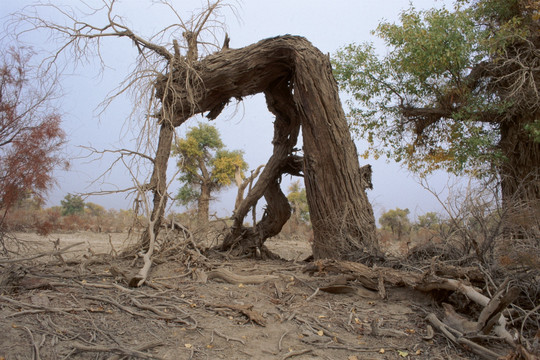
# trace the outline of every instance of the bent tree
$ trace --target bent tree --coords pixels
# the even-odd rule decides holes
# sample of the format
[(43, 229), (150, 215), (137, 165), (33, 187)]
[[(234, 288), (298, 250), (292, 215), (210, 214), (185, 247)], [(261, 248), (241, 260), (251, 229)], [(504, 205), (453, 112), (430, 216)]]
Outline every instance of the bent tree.
[[(281, 36), (267, 39), (241, 49), (225, 49), (194, 63), (189, 67), (176, 67), (172, 73), (161, 75), (156, 82), (156, 94), (161, 100), (164, 113), (171, 114), (171, 126), (175, 127), (180, 125), (195, 113), (207, 113), (208, 119), (215, 119), (232, 98), (238, 99), (261, 92), (266, 96), (268, 108), (275, 116), (273, 146), (273, 153), (252, 190), (236, 210), (233, 216), (234, 223), (223, 244), (223, 250), (236, 246), (244, 252), (259, 249), (267, 238), (277, 234), (290, 216), (290, 206), (279, 185), (282, 174), (304, 175), (308, 202), (314, 231), (314, 256), (319, 257), (360, 257), (365, 253), (376, 253), (377, 245), (373, 212), (365, 193), (356, 148), (352, 140), (339, 99), (337, 86), (333, 77), (329, 59), (304, 38), (293, 36)], [(249, 210), (263, 195), (268, 204), (261, 221), (250, 229), (243, 228), (243, 221)], [(301, 128), (303, 139), (303, 159), (293, 152)], [(187, 71), (195, 71), (201, 86), (190, 86), (186, 81), (191, 79)], [(155, 171), (161, 171), (159, 177), (165, 177), (165, 164)], [(185, 91), (191, 87), (191, 92)]]
[[(211, 4), (193, 19), (168, 27), (153, 39), (163, 39), (163, 44), (154, 43), (138, 35), (123, 23), (121, 17), (114, 15), (114, 0), (105, 3), (102, 11), (107, 12), (105, 25), (92, 26), (69, 14), (74, 25), (70, 27), (24, 15), (19, 18), (37, 29), (45, 28), (66, 37), (67, 44), (76, 50), (83, 51), (92, 43), (99, 47), (99, 39), (106, 37), (126, 38), (135, 44), (139, 52), (139, 69), (144, 66), (152, 67), (141, 78), (148, 79), (152, 74), (151, 87), (144, 88), (152, 94), (150, 107), (160, 129), (157, 147), (152, 159), (153, 171), (148, 183), (141, 188), (153, 193), (153, 207), (150, 219), (152, 227), (143, 234), (142, 245), (151, 247), (151, 241), (159, 230), (167, 198), (166, 172), (174, 135), (174, 129), (196, 114), (205, 114), (208, 119), (216, 119), (231, 99), (239, 100), (250, 95), (261, 93), (265, 95), (268, 109), (275, 117), (274, 125), (273, 152), (253, 188), (236, 208), (233, 217), (233, 224), (223, 242), (222, 249), (251, 254), (265, 253), (263, 245), (267, 238), (277, 234), (291, 215), (290, 206), (280, 187), (281, 178), (285, 173), (304, 177), (314, 235), (314, 257), (359, 259), (378, 252), (373, 211), (365, 193), (366, 181), (359, 164), (357, 151), (350, 134), (338, 95), (338, 90), (329, 59), (302, 36), (281, 36), (264, 40), (240, 49), (230, 49), (227, 35), (224, 45), (212, 52), (208, 52), (208, 42), (202, 38), (206, 23), (223, 4), (219, 1)], [(261, 220), (249, 229), (243, 225), (245, 217), (263, 196), (267, 205)], [(295, 147), (301, 129), (303, 144), (303, 156), (297, 155)], [(199, 56), (205, 50), (207, 56)], [(162, 2), (173, 10), (172, 5)]]

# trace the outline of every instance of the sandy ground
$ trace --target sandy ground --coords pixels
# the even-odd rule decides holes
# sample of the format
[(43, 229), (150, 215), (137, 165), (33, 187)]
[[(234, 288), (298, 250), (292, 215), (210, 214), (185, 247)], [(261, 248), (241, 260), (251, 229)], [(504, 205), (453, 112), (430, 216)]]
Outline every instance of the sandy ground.
[[(388, 299), (382, 300), (374, 293), (355, 283), (348, 283), (356, 290), (352, 293), (334, 294), (316, 290), (337, 281), (338, 275), (325, 273), (310, 275), (303, 272), (306, 264), (301, 261), (310, 254), (309, 244), (301, 240), (272, 240), (267, 243), (269, 248), (282, 256), (284, 260), (261, 261), (250, 259), (231, 259), (215, 253), (170, 256), (155, 263), (148, 284), (138, 289), (129, 288), (122, 277), (111, 274), (111, 267), (126, 272), (136, 272), (142, 262), (115, 257), (122, 248), (134, 241), (123, 234), (74, 233), (53, 235), (43, 239), (27, 234), (17, 234), (20, 238), (30, 241), (42, 251), (53, 250), (55, 239), (60, 239), (60, 248), (83, 242), (61, 258), (50, 256), (11, 265), (10, 271), (21, 271), (24, 275), (13, 288), (2, 289), (0, 300), (0, 359), (335, 359), (470, 359), (471, 355), (449, 346), (441, 336), (425, 341), (426, 330), (425, 311), (439, 311), (430, 298), (403, 288), (388, 289)], [(253, 283), (237, 283), (210, 276), (204, 281), (202, 274), (212, 275), (217, 270), (264, 280)], [(372, 325), (376, 320), (381, 329), (392, 330), (382, 335), (373, 333)]]

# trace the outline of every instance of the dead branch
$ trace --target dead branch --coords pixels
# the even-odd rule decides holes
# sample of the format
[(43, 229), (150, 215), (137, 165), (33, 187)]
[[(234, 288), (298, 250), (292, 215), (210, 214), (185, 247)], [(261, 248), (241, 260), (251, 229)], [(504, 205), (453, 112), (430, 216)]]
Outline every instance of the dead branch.
[(249, 185), (251, 191), (251, 186), (254, 180), (258, 177), (260, 172), (264, 165), (260, 165), (254, 171), (252, 170), (250, 176), (244, 179), (241, 178), (241, 169), (238, 167), (235, 173), (235, 180), (238, 190), (236, 199), (233, 214), (239, 206), (243, 199), (245, 188)]
[(450, 340), (456, 344), (459, 344), (468, 348), (473, 352), (478, 355), (482, 358), (488, 360), (496, 360), (502, 357), (502, 355), (496, 353), (463, 337), (463, 334), (454, 329), (450, 328), (438, 319), (435, 314), (428, 314), (426, 320), (428, 321), (446, 337)]
[(314, 350), (310, 349), (304, 349), (302, 350), (294, 351), (290, 352), (281, 358), (281, 360), (285, 360), (293, 357), (302, 355), (310, 353)]
[[(243, 345), (246, 345), (245, 341), (241, 339), (236, 338), (227, 336), (227, 335), (222, 334), (222, 333), (215, 329), (213, 329), (212, 332), (212, 339), (214, 333), (219, 336), (223, 338), (227, 341), (234, 341), (239, 342)], [(212, 341), (211, 342), (212, 344)]]
[[(163, 343), (157, 342), (149, 342), (151, 343), (143, 344), (138, 346), (134, 346), (133, 349), (134, 351), (143, 352), (141, 351), (152, 349), (152, 348), (164, 345)], [(120, 360), (124, 358), (123, 354), (121, 355), (116, 355), (109, 358), (109, 360)], [(157, 357), (153, 357), (153, 359), (157, 359)]]
[[(309, 265), (305, 267), (304, 271), (311, 272), (333, 272), (353, 275), (360, 282), (366, 287), (373, 290), (378, 290), (379, 277), (382, 276), (385, 283), (395, 286), (406, 286), (424, 292), (428, 292), (438, 289), (457, 291), (476, 303), (484, 307), (488, 306), (490, 299), (471, 286), (461, 281), (439, 277), (430, 273), (423, 274), (407, 272), (389, 268), (377, 267), (379, 268), (371, 268), (359, 263), (344, 261), (323, 260)], [(514, 347), (516, 346), (513, 336), (506, 329), (507, 320), (501, 315), (498, 319), (497, 324), (494, 328), (494, 332), (507, 343)]]
[(371, 322), (371, 334), (375, 337), (387, 336), (390, 337), (407, 337), (408, 335), (404, 332), (393, 329), (386, 329), (380, 328), (381, 319), (373, 319)]
[(249, 320), (252, 321), (258, 325), (262, 326), (266, 326), (266, 321), (262, 315), (256, 311), (252, 310), (254, 305), (246, 305), (224, 304), (208, 304), (205, 306), (209, 306), (215, 308), (225, 308), (237, 311), (248, 317)]
[[(71, 346), (80, 351), (94, 352), (117, 353), (123, 356), (131, 356), (139, 358), (148, 359), (166, 359), (159, 356), (149, 354), (139, 350), (131, 350), (132, 346), (123, 345), (125, 346), (113, 344), (115, 345), (88, 345), (81, 343), (77, 341), (74, 341)], [(140, 346), (134, 348), (143, 350), (150, 349), (158, 346), (162, 346), (164, 344), (160, 342), (155, 342), (147, 344)]]
[(33, 350), (33, 356), (32, 358), (36, 360), (40, 360), (39, 347), (36, 343), (34, 339), (34, 337), (31, 331), (28, 327), (24, 326), (23, 327), (28, 334), (29, 335)]
[(137, 316), (145, 318), (147, 317), (147, 315), (142, 313), (137, 312), (128, 307), (121, 304), (114, 300), (105, 297), (101, 297), (88, 295), (84, 295), (81, 297), (91, 300), (108, 303), (126, 312), (131, 315)]
[(488, 334), (496, 323), (498, 322), (502, 312), (515, 300), (516, 300), (520, 293), (520, 289), (516, 287), (506, 288), (507, 282), (506, 280), (496, 293), (485, 306), (479, 316), (477, 324), (477, 332), (481, 332), (485, 334)]
[(74, 247), (84, 244), (86, 242), (78, 242), (73, 244), (72, 244), (58, 250), (56, 250), (49, 252), (43, 253), (28, 257), (24, 258), (10, 259), (0, 259), (0, 264), (7, 264), (28, 261), (33, 260), (41, 257), (48, 256), (56, 256), (60, 255), (64, 253), (68, 250)]
[[(65, 313), (74, 312), (89, 311), (93, 311), (85, 308), (77, 308), (73, 307), (67, 308), (57, 308), (31, 304), (12, 299), (6, 296), (0, 295), (0, 300), (7, 302), (20, 307), (24, 307), (36, 309), (42, 312), (54, 312)], [(18, 313), (14, 313), (6, 316), (17, 316), (20, 312)]]
[(220, 279), (225, 281), (231, 284), (260, 284), (272, 280), (277, 280), (279, 277), (271, 275), (239, 275), (231, 272), (225, 269), (218, 269), (210, 271), (206, 275), (208, 279)]

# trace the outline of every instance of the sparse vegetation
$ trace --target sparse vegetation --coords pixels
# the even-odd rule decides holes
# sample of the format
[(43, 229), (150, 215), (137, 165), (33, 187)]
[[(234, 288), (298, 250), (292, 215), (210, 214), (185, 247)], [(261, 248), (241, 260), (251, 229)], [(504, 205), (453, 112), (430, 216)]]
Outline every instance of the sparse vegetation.
[(208, 223), (209, 213), (209, 204), (212, 199), (212, 195), (234, 184), (235, 175), (243, 178), (248, 166), (244, 160), (242, 151), (236, 150), (227, 150), (221, 139), (219, 132), (214, 125), (200, 123), (188, 131), (185, 138), (178, 140), (173, 148), (173, 154), (178, 158), (177, 163), (180, 172), (179, 181), (183, 184), (175, 198), (183, 205), (188, 205), (192, 203), (197, 203), (199, 224), (203, 226)]
[[(119, 93), (133, 89), (145, 99), (143, 132), (135, 149), (91, 150), (96, 154), (114, 153), (132, 178), (135, 210), (110, 210), (69, 193), (57, 207), (43, 208), (42, 195), (51, 183), (49, 167), (41, 178), (32, 167), (44, 159), (58, 166), (57, 150), (63, 137), (57, 116), (48, 116), (50, 126), (29, 140), (43, 140), (53, 151), (49, 155), (36, 150), (35, 141), (19, 145), (31, 167), (14, 182), (3, 182), (12, 192), (0, 190), (1, 230), (37, 233), (23, 249), (4, 246), (0, 260), (0, 344), (10, 344), (7, 351), (0, 345), (0, 357), (39, 357), (42, 350), (57, 357), (217, 358), (257, 357), (262, 354), (285, 359), (310, 353), (315, 357), (354, 359), (374, 355), (404, 358), (470, 358), (470, 354), (487, 359), (531, 360), (539, 357), (540, 219), (538, 215), (538, 36), (540, 3), (536, 0), (458, 0), (455, 10), (404, 11), (399, 25), (383, 22), (376, 31), (396, 50), (380, 60), (370, 46), (350, 47), (341, 52), (336, 73), (365, 109), (351, 108), (352, 127), (367, 135), (372, 146), (379, 140), (391, 148), (382, 150), (421, 174), (422, 185), (437, 198), (445, 213), (428, 212), (411, 220), (409, 209), (393, 209), (381, 214), (379, 230), (365, 190), (373, 188), (370, 165), (361, 167), (338, 97), (329, 59), (304, 38), (288, 35), (264, 40), (243, 48), (230, 49), (227, 33), (222, 47), (217, 42), (222, 1), (212, 2), (186, 22), (168, 1), (152, 2), (173, 11), (179, 21), (147, 40), (128, 28), (117, 10), (115, 0), (105, 0), (88, 14), (49, 3), (27, 8), (16, 20), (31, 27), (24, 32), (47, 30), (65, 39), (49, 66), (66, 50), (84, 60), (101, 51), (101, 40), (127, 38), (137, 47), (138, 65)], [(230, 100), (264, 92), (268, 108), (275, 117), (272, 156), (246, 179), (242, 151), (226, 151), (216, 128), (201, 122), (179, 139), (174, 129), (198, 113), (215, 120)], [(472, 176), (466, 187), (450, 187), (444, 199), (425, 182), (424, 174), (439, 168)], [(208, 220), (210, 196), (234, 182), (240, 187), (231, 217)], [(175, 198), (185, 204), (198, 203), (181, 215), (166, 210), (170, 186), (179, 175), (183, 185)], [(295, 181), (286, 197), (281, 188), (285, 174), (304, 178), (305, 190)], [(263, 196), (267, 202), (261, 217), (248, 224), (245, 218)], [(66, 22), (50, 22), (40, 16), (40, 8), (59, 13)], [(138, 243), (122, 244), (111, 233), (138, 234)], [(177, 157), (178, 172), (168, 179), (167, 166), (171, 154)], [(85, 22), (105, 16), (100, 27)], [(151, 130), (159, 128), (159, 137), (149, 142)], [(65, 244), (83, 231), (83, 241)], [(100, 235), (99, 251), (90, 243)], [(14, 160), (9, 150), (1, 161)], [(303, 137), (302, 150), (297, 148), (300, 133)]]

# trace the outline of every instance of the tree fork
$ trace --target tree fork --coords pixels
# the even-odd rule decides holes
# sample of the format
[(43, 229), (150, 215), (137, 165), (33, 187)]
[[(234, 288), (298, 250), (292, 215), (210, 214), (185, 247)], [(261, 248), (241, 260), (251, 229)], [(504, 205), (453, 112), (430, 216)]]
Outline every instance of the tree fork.
[[(375, 234), (375, 221), (372, 209), (363, 187), (356, 148), (352, 140), (339, 98), (337, 85), (333, 76), (329, 59), (303, 37), (287, 35), (264, 40), (241, 49), (231, 49), (211, 55), (196, 63), (188, 70), (177, 70), (174, 74), (160, 76), (156, 82), (156, 93), (166, 108), (174, 114), (172, 125), (179, 126), (192, 114), (208, 112), (207, 117), (214, 120), (232, 97), (238, 99), (261, 92), (265, 93), (269, 109), (276, 115), (274, 143), (274, 153), (261, 175), (265, 180), (256, 184), (235, 214), (235, 224), (239, 221), (275, 180), (282, 162), (291, 154), (301, 124), (303, 137), (304, 169), (307, 197), (314, 230), (314, 257), (346, 258), (359, 259), (366, 254), (378, 254), (378, 246)], [(194, 70), (198, 73), (196, 80), (185, 75)]]

